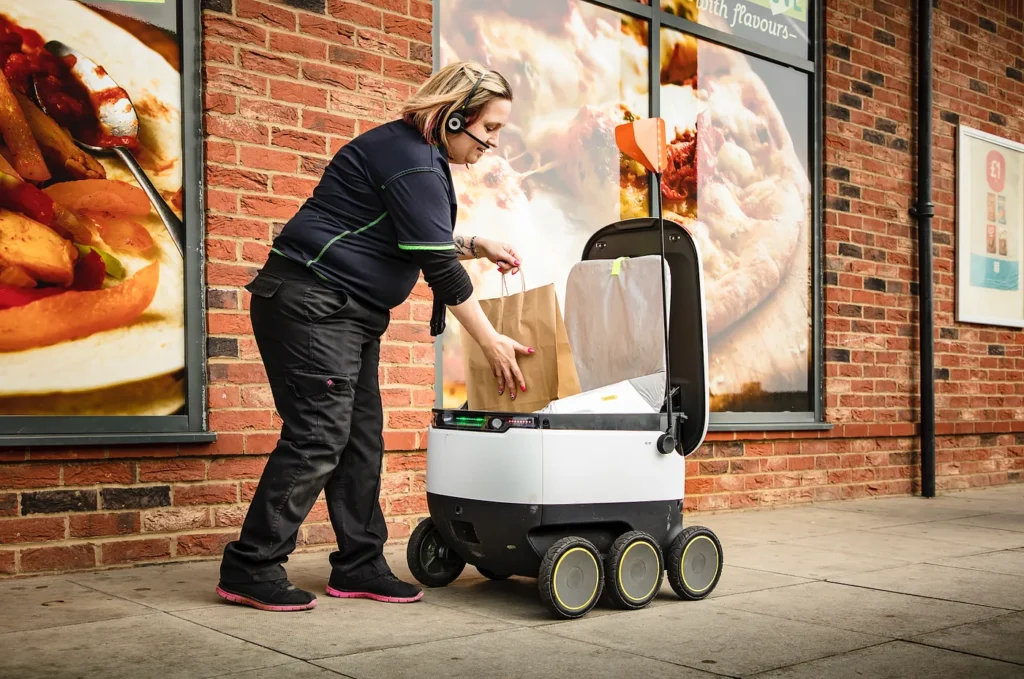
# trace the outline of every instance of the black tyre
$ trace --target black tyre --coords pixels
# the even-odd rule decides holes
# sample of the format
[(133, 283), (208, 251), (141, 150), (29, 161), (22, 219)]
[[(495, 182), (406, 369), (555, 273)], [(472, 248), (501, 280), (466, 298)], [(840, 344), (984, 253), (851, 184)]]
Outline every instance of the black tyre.
[(506, 575), (495, 573), (489, 570), (478, 566), (476, 569), (482, 576), (491, 580), (498, 581), (509, 579), (510, 575)]
[(613, 544), (605, 561), (605, 577), (604, 596), (609, 603), (618, 608), (630, 610), (644, 608), (657, 596), (663, 582), (664, 568), (660, 546), (652, 536), (641, 531), (631, 531), (620, 536)]
[(407, 563), (414, 577), (425, 586), (434, 587), (443, 587), (454, 581), (462, 572), (466, 564), (457, 554), (443, 543), (441, 535), (431, 518), (427, 518), (414, 529), (407, 546)]
[(683, 530), (673, 542), (668, 555), (666, 567), (671, 587), (680, 598), (688, 600), (699, 600), (708, 596), (714, 589), (720, 578), (723, 565), (723, 550), (718, 538), (710, 529), (700, 526), (691, 526)]
[(567, 537), (556, 542), (547, 550), (541, 564), (538, 577), (538, 586), (542, 602), (554, 616), (564, 619), (580, 618), (590, 611), (600, 599), (604, 584), (604, 570), (600, 553), (590, 541), (576, 537)]

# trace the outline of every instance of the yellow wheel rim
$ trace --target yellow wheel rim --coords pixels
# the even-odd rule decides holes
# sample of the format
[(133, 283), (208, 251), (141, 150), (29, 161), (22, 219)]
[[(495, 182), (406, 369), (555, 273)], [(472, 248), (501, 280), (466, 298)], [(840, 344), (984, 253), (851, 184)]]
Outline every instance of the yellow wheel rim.
[[(651, 596), (654, 592), (658, 582), (658, 574), (660, 571), (660, 557), (655, 549), (645, 540), (637, 540), (628, 546), (619, 561), (619, 567), (617, 575), (619, 590), (623, 596), (631, 601), (636, 602), (644, 601)], [(644, 548), (653, 555), (656, 566), (652, 571), (653, 579), (649, 590), (643, 595), (639, 597), (633, 597), (628, 592), (623, 581), (623, 573), (630, 553), (639, 546), (643, 552)], [(639, 558), (643, 558), (639, 553), (635, 556)]]
[[(573, 547), (561, 555), (556, 563), (552, 576), (552, 590), (555, 600), (562, 609), (572, 612), (582, 610), (592, 602), (596, 596), (599, 584), (599, 567), (596, 559), (590, 550), (580, 547)], [(590, 592), (581, 604), (578, 603), (579, 590), (584, 587)], [(590, 571), (593, 581), (593, 585), (589, 586), (586, 571)], [(564, 588), (559, 587), (560, 583), (564, 584)], [(564, 599), (573, 599), (568, 603)]]
[[(709, 589), (714, 581), (714, 576), (718, 568), (718, 551), (713, 541), (707, 535), (699, 535), (688, 542), (683, 552), (680, 563), (680, 572), (683, 583), (686, 588), (695, 594), (700, 594)], [(699, 545), (694, 551), (694, 561), (701, 561), (696, 565), (700, 574), (704, 573), (707, 566), (712, 566), (710, 571), (711, 575), (702, 587), (694, 587), (688, 582), (686, 564), (688, 555), (695, 545)], [(709, 558), (709, 554), (713, 555), (713, 559)]]

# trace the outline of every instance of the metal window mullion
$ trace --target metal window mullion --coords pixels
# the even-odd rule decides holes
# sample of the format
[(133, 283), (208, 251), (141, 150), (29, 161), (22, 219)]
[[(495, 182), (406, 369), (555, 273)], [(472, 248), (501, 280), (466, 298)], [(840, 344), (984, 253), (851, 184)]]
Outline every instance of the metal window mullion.
[[(824, 206), (823, 149), (823, 130), (824, 68), (817, 68), (811, 76), (811, 83), (809, 120), (812, 127), (812, 137), (809, 150), (812, 167), (812, 220), (811, 224), (812, 256), (811, 260), (812, 302), (811, 310), (812, 340), (811, 392), (813, 400), (812, 405), (816, 421), (822, 422), (826, 420), (824, 377), (824, 314), (823, 291), (823, 222)], [(813, 45), (815, 63), (824, 64), (823, 43), (825, 2), (813, 2), (810, 7), (813, 17)]]
[[(653, 12), (649, 24), (649, 51), (648, 55), (649, 89), (649, 117), (654, 118), (660, 117), (660, 88), (661, 60), (660, 37), (661, 29), (660, 16), (663, 12), (659, 9)], [(657, 182), (653, 173), (648, 173), (648, 180), (650, 208), (649, 212), (651, 216), (657, 215), (662, 198), (657, 189)], [(651, 0), (651, 2), (659, 2), (659, 0)]]
[[(652, 16), (655, 12), (651, 6), (642, 4), (636, 0), (582, 0), (586, 3), (599, 6), (625, 14), (635, 17), (650, 20)], [(659, 0), (652, 0), (653, 3)]]

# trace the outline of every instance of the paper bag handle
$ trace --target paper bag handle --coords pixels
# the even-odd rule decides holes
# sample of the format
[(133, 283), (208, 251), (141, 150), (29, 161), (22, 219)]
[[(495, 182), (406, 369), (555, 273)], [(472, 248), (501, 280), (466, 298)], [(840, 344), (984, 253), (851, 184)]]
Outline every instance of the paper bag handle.
[[(504, 297), (509, 294), (507, 285), (507, 281), (506, 274), (502, 273), (502, 296)], [(525, 282), (525, 274), (524, 276), (520, 270), (521, 284), (521, 292), (525, 293), (526, 289)]]
[[(499, 312), (497, 326), (495, 329), (499, 334), (504, 334), (503, 323), (505, 314), (504, 313), (504, 300), (509, 294), (507, 284), (506, 274), (502, 273), (502, 297), (501, 314)], [(526, 293), (525, 278), (520, 270), (521, 281), (521, 292)]]

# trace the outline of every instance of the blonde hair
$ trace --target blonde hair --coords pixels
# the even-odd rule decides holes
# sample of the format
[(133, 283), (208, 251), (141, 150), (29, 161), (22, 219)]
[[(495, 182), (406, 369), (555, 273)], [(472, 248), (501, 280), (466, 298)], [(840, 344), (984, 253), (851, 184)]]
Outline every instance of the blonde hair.
[[(406, 101), (402, 109), (402, 117), (419, 130), (428, 143), (448, 148), (447, 120), (454, 111), (462, 110), (468, 123), (472, 123), (486, 105), (496, 99), (513, 100), (510, 84), (502, 75), (475, 62), (464, 61), (450, 64), (431, 76), (415, 94)], [(468, 103), (466, 99), (479, 79), (479, 84)]]

